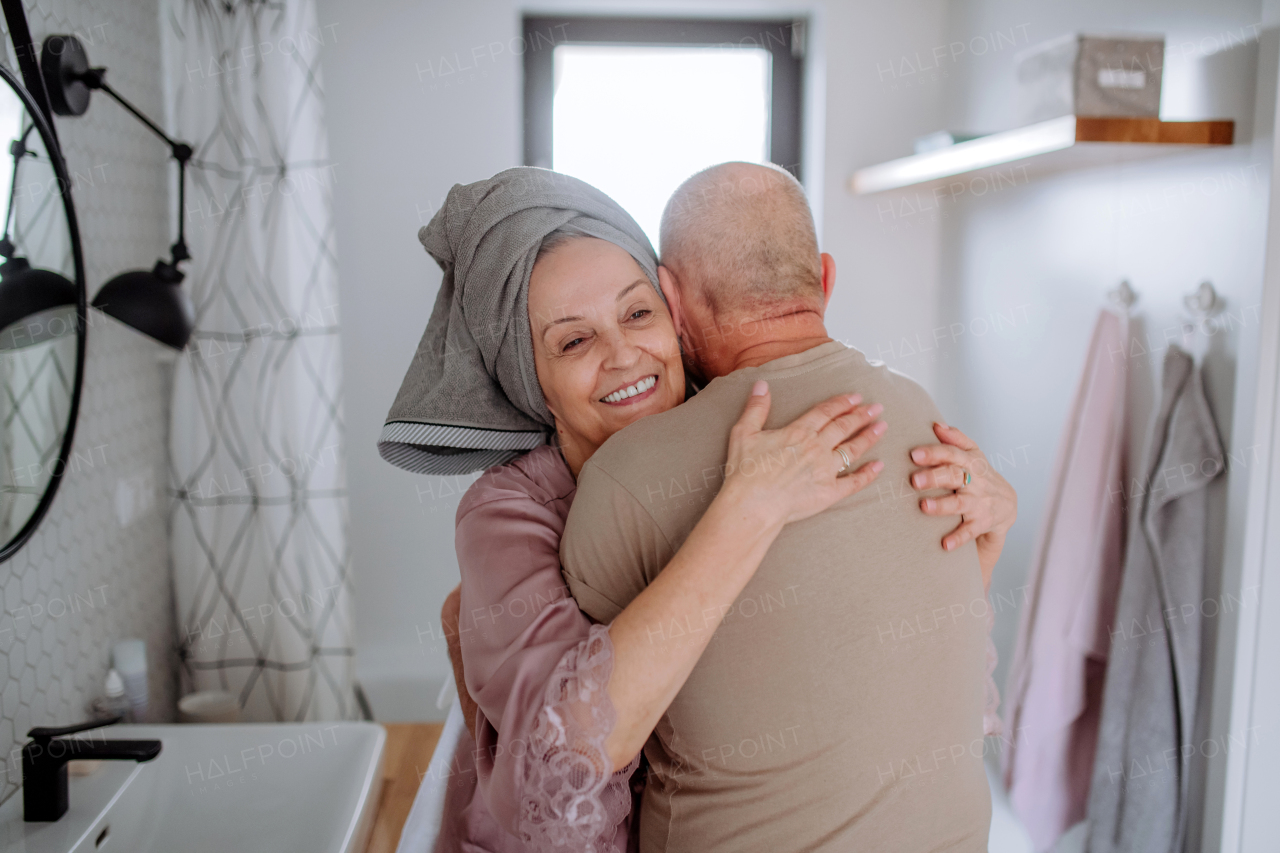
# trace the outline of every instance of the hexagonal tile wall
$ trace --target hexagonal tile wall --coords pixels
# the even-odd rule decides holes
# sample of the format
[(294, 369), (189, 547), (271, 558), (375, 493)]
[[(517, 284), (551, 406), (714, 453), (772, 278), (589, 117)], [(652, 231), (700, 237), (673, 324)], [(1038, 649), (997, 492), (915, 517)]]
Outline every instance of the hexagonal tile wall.
[[(135, 636), (147, 641), (152, 715), (170, 720), (176, 693), (176, 670), (164, 485), (166, 481), (169, 371), (163, 346), (92, 310), (83, 396), (72, 457), (55, 501), (37, 533), (13, 559), (0, 565), (0, 673), (7, 676), (0, 692), (0, 746), (6, 757), (0, 799), (8, 799), (22, 782), (17, 752), (31, 726), (72, 723), (87, 717), (87, 704), (101, 692), (114, 641)], [(85, 116), (56, 122), (70, 172), (85, 256), (90, 297), (108, 278), (127, 269), (148, 268), (166, 252), (171, 233), (169, 188), (175, 174), (166, 147), (114, 104), (96, 101)], [(157, 0), (40, 0), (24, 3), (35, 43), (54, 33), (75, 33), (84, 42), (92, 63), (110, 68), (110, 81), (149, 115), (164, 115)], [(6, 31), (4, 62), (17, 68)]]

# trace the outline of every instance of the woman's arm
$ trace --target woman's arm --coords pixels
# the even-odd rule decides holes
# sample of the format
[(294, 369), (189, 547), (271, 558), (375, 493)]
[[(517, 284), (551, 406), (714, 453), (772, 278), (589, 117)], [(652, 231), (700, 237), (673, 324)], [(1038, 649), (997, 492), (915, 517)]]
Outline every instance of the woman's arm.
[[(875, 419), (882, 407), (858, 405), (861, 397), (838, 397), (819, 405), (785, 428), (771, 431), (762, 430), (771, 404), (767, 384), (759, 381), (730, 437), (727, 475), (722, 488), (686, 541), (658, 576), (613, 620), (608, 631), (614, 647), (614, 667), (607, 691), (618, 716), (605, 745), (614, 768), (625, 766), (639, 751), (689, 675), (709, 641), (712, 631), (691, 632), (655, 643), (651, 639), (654, 625), (706, 620), (706, 614), (726, 614), (757, 569), (784, 524), (809, 517), (869, 485), (884, 465), (872, 462), (843, 477), (838, 475), (840, 459), (834, 448), (841, 445), (853, 461), (861, 457), (882, 435), (887, 425)], [(783, 453), (789, 464), (748, 466), (758, 474), (742, 476), (743, 461), (772, 455)]]

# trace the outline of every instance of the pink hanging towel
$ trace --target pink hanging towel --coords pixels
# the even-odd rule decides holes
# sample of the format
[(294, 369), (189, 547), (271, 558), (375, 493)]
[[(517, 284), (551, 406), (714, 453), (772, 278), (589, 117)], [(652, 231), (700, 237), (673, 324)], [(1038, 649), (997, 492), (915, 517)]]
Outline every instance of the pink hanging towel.
[(1017, 646), (1006, 685), (1006, 748), (1003, 754), (1004, 779), (1014, 809), (1025, 824), (1037, 851), (1049, 851), (1067, 828), (1084, 819), (1097, 739), (1102, 690), (1124, 552), (1126, 494), (1124, 488), (1126, 447), (1127, 321), (1104, 309), (1096, 322), (1080, 384), (1069, 412), (1029, 578), (1029, 599), (1022, 615)]

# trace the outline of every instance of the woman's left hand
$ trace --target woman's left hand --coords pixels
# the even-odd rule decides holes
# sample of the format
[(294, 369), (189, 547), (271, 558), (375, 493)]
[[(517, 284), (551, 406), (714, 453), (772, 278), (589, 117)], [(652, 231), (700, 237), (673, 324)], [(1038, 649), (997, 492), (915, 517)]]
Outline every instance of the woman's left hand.
[[(918, 491), (940, 488), (954, 490), (954, 494), (921, 500), (920, 507), (927, 515), (961, 515), (961, 523), (943, 538), (942, 545), (948, 551), (976, 539), (985, 590), (989, 587), (991, 574), (1003, 548), (1006, 534), (1017, 517), (1017, 495), (1012, 487), (990, 463), (975, 443), (959, 430), (936, 422), (933, 430), (942, 444), (914, 448), (910, 455), (913, 462), (925, 469), (911, 474), (910, 483)], [(965, 484), (965, 472), (969, 473), (969, 484)]]
[(455, 678), (456, 690), (467, 730), (472, 736), (476, 736), (476, 721), (479, 713), (477, 704), (469, 693), (465, 681), (459, 629), (460, 621), (460, 584), (447, 595), (442, 608), (441, 619), (442, 631), (446, 638), (447, 649)]

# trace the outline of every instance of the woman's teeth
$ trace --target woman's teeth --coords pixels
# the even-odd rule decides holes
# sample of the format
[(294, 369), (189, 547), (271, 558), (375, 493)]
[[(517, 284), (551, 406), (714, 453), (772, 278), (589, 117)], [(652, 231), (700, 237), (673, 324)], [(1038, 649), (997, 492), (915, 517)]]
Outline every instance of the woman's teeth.
[(644, 392), (654, 387), (657, 381), (656, 375), (651, 375), (628, 387), (615, 392), (603, 398), (603, 402), (615, 403)]

